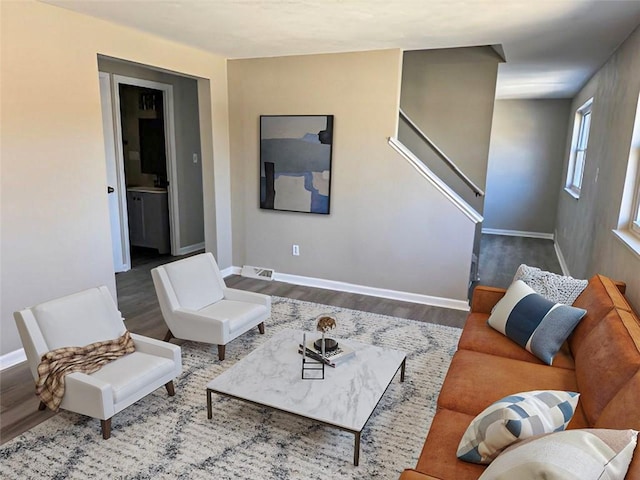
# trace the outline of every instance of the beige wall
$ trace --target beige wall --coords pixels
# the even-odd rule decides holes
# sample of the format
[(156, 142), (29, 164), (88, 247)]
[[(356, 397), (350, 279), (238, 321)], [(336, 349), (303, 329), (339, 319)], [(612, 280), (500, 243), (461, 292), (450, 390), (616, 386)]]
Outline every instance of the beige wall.
[[(428, 295), (465, 300), (470, 264), (474, 225), (438, 193), (387, 145), (387, 138), (396, 135), (402, 53), (398, 49), (370, 52), (229, 61), (230, 138), (232, 158), (233, 242), (234, 264), (270, 267), (279, 272)], [(335, 114), (331, 190), (331, 214), (327, 216), (259, 210), (259, 118), (260, 114)], [(300, 256), (291, 256), (292, 243), (300, 245)]]
[(629, 250), (611, 231), (617, 226), (629, 156), (629, 151), (640, 87), (640, 28), (637, 28), (573, 100), (567, 123), (569, 127), (568, 140), (564, 155), (564, 166), (563, 183), (565, 180), (575, 110), (593, 95), (592, 119), (581, 195), (578, 201), (563, 191), (560, 192), (556, 230), (558, 234), (557, 241), (562, 251), (571, 274), (576, 277), (588, 277), (598, 272), (627, 283), (627, 295), (635, 308), (640, 310), (640, 258)]
[[(222, 188), (216, 190), (207, 178), (204, 196), (206, 233), (218, 232), (218, 238), (206, 237), (207, 247), (215, 246), (222, 268), (231, 265), (229, 189), (223, 186), (229, 183), (226, 65), (225, 59), (132, 30), (37, 2), (1, 2), (1, 121), (2, 125), (1, 158), (1, 334), (0, 355), (22, 348), (12, 317), (12, 311), (52, 298), (97, 285), (105, 284), (116, 295), (111, 252), (97, 58), (98, 53), (210, 80), (210, 102), (213, 132), (201, 132), (203, 143), (213, 140), (213, 150), (203, 149), (203, 174), (219, 183)], [(215, 204), (220, 214), (212, 212)]]
[(562, 167), (564, 156), (570, 99), (540, 99), (536, 100), (500, 100), (495, 102), (488, 169), (483, 228), (554, 234), (559, 190), (563, 174)]

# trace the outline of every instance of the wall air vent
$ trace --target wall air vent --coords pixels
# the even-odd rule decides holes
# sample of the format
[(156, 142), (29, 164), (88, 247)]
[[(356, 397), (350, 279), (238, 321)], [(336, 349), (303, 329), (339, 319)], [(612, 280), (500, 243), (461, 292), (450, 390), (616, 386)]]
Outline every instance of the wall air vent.
[(269, 281), (273, 280), (274, 270), (272, 269), (249, 266), (244, 265), (241, 271), (241, 276)]

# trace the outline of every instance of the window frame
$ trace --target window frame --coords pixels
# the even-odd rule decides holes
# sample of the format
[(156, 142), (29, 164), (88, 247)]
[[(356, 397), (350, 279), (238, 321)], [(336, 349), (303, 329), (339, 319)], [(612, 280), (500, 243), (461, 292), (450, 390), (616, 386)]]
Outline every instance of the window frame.
[(626, 176), (625, 180), (617, 225), (617, 228), (613, 230), (614, 235), (640, 259), (640, 94), (636, 107), (636, 111), (630, 145)]
[(634, 234), (640, 239), (640, 172), (639, 172), (636, 179), (634, 188), (635, 188), (633, 204), (629, 224), (629, 231)]
[(580, 197), (586, 161), (592, 116), (593, 96), (575, 111), (574, 123), (572, 139), (565, 186), (565, 190), (576, 199)]

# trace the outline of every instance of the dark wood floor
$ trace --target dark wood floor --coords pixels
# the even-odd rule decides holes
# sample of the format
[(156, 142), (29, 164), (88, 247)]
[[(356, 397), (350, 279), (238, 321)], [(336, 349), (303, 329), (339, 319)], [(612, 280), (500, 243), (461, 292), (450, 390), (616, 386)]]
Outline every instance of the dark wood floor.
[[(267, 294), (398, 317), (452, 326), (461, 327), (466, 317), (466, 312), (362, 295), (295, 285), (281, 282), (257, 280), (234, 275), (226, 279), (227, 286)], [(116, 275), (119, 308), (126, 320), (127, 328), (133, 332), (160, 339), (166, 334), (166, 327), (162, 318), (149, 271), (156, 266), (176, 259), (168, 255), (159, 256), (147, 250), (136, 250), (132, 255), (132, 270)], [(508, 286), (510, 281), (504, 284), (514, 273), (520, 262), (559, 272), (552, 241), (483, 235), (479, 267), (480, 283), (497, 286)], [(54, 415), (51, 411), (37, 411), (38, 401), (34, 394), (34, 382), (25, 363), (0, 372), (0, 444), (7, 441)]]
[(480, 284), (504, 288), (509, 286), (518, 267), (522, 263), (555, 273), (562, 274), (561, 267), (554, 249), (554, 244), (553, 240), (522, 237), (513, 237), (498, 235), (490, 235), (482, 234), (479, 261), (479, 270)]

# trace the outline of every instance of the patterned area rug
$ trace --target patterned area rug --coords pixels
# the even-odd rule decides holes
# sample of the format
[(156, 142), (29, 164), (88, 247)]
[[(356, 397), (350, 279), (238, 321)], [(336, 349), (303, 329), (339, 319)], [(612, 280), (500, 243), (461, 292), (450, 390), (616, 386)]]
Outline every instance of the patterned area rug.
[[(200, 479), (355, 479), (372, 478), (397, 479), (403, 469), (415, 465), (435, 410), (437, 396), (456, 346), (461, 330), (454, 328), (277, 297), (273, 297), (272, 317), (267, 321), (265, 336), (255, 329), (227, 345), (226, 361), (218, 362), (216, 346), (189, 342), (182, 343), (183, 371), (176, 381), (176, 396), (168, 397), (163, 387), (113, 417), (112, 438), (102, 441), (99, 421), (65, 411), (0, 447), (0, 477), (5, 479), (168, 478)], [(360, 466), (353, 466), (354, 435), (307, 420), (213, 394), (214, 419), (206, 420), (206, 384), (282, 328), (315, 329), (315, 317), (328, 311), (337, 317), (336, 337), (343, 337), (407, 352), (406, 380), (400, 384), (398, 373), (362, 432)]]

